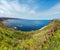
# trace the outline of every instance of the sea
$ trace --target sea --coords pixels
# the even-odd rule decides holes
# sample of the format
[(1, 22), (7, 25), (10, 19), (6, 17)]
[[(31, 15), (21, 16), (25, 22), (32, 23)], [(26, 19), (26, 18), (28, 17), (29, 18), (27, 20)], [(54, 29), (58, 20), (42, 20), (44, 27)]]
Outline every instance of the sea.
[(5, 20), (4, 19), (3, 24), (7, 25), (7, 26), (12, 28), (16, 30), (25, 31), (29, 31), (38, 30), (45, 26), (46, 25), (50, 22), (52, 21), (50, 20), (34, 20), (22, 19), (7, 19), (9, 20)]

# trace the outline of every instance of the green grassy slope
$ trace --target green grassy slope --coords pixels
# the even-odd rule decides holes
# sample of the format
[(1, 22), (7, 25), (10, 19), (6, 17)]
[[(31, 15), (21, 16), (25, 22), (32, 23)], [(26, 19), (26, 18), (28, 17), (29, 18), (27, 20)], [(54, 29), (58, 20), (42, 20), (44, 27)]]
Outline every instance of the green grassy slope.
[(43, 46), (42, 50), (60, 50), (60, 30), (57, 31), (53, 34), (55, 35), (48, 39), (48, 40), (44, 47)]
[(52, 22), (48, 25), (47, 26), (47, 27), (41, 30), (41, 32), (35, 35), (33, 35), (33, 38), (35, 41), (34, 45), (35, 49), (36, 50), (59, 50), (60, 46), (60, 38), (59, 40), (60, 36), (60, 21), (56, 20), (58, 21), (54, 21)]
[(14, 30), (10, 28), (9, 28), (1, 23), (0, 24), (0, 50), (5, 50), (9, 48), (11, 49), (9, 50), (14, 50), (12, 49), (16, 50), (13, 48), (18, 47), (19, 47), (20, 41), (19, 43), (19, 39), (21, 41), (28, 39), (30, 39), (31, 35), (30, 35), (26, 32), (27, 33), (23, 32)]
[(0, 24), (0, 50), (59, 50), (60, 48), (60, 21), (58, 20), (53, 20), (52, 22), (47, 25), (46, 26), (46, 27), (41, 30), (33, 31), (29, 32), (25, 32), (19, 31), (9, 28), (1, 23)]

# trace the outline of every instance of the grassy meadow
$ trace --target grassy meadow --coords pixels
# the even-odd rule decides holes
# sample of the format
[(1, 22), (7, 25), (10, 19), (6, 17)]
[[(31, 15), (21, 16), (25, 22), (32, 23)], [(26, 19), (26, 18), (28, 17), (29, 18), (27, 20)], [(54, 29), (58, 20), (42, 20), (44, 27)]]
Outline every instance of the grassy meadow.
[(0, 21), (0, 50), (60, 50), (60, 20), (53, 20), (48, 24), (47, 24), (45, 28), (34, 31), (33, 30), (29, 32), (26, 32), (15, 30), (11, 28), (10, 28), (2, 23)]

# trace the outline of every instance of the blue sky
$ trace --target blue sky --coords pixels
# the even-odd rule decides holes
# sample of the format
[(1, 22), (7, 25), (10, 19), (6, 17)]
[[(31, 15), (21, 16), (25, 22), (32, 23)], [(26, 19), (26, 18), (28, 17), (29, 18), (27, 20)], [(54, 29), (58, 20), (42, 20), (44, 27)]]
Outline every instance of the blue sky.
[(29, 19), (38, 20), (45, 19), (43, 20), (48, 19), (60, 19), (60, 0), (0, 0), (0, 17), (13, 17), (11, 18), (15, 17), (13, 18), (18, 18)]

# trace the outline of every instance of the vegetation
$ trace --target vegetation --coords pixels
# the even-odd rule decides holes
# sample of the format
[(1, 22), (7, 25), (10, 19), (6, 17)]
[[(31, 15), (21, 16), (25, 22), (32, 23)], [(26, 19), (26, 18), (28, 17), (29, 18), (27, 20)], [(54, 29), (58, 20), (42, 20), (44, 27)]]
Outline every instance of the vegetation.
[(47, 25), (46, 26), (46, 27), (40, 30), (32, 31), (28, 32), (18, 31), (13, 29), (6, 26), (0, 22), (0, 50), (59, 50), (60, 48), (60, 20), (53, 20), (52, 22)]

